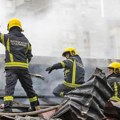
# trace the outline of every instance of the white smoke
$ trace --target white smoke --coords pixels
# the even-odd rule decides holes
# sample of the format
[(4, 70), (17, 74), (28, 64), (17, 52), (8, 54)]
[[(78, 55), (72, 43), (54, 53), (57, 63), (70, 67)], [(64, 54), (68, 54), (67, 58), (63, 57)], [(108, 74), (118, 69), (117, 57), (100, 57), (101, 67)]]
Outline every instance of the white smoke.
[[(82, 57), (82, 50), (80, 49), (80, 45), (82, 49), (83, 49), (81, 44), (79, 44), (79, 40), (82, 44), (83, 43), (82, 39), (80, 40), (79, 38), (80, 36), (78, 31), (82, 28), (76, 26), (80, 26), (79, 24), (79, 20), (76, 18), (74, 17), (77, 17), (77, 12), (79, 12), (80, 11), (76, 9), (80, 6), (77, 6), (77, 2), (72, 1), (74, 0), (67, 1), (69, 0), (57, 0), (59, 1), (50, 0), (52, 1), (48, 4), (44, 6), (43, 5), (39, 11), (39, 15), (30, 14), (30, 12), (25, 10), (24, 13), (24, 15), (19, 13), (11, 14), (5, 10), (5, 5), (0, 4), (2, 9), (2, 14), (5, 16), (1, 16), (5, 19), (5, 22), (7, 23), (1, 24), (2, 28), (2, 32), (4, 32), (6, 28), (8, 20), (13, 17), (17, 17), (22, 20), (23, 26), (24, 31), (25, 29), (25, 34), (28, 38), (31, 43), (32, 43), (33, 49), (33, 53), (34, 55), (43, 56), (61, 56), (61, 55), (63, 51), (66, 47), (74, 47), (79, 48), (78, 51), (79, 52), (80, 51)], [(44, 12), (44, 9), (50, 9), (46, 12)], [(4, 53), (3, 50), (3, 48), (0, 49), (2, 49), (0, 52), (0, 53)], [(79, 3), (80, 3), (79, 0), (77, 0), (78, 2)], [(4, 17), (7, 16), (9, 17)]]
[(33, 46), (33, 51), (34, 55), (45, 56), (61, 56), (62, 53), (65, 47), (67, 47), (72, 46), (77, 47), (77, 43), (76, 45), (72, 45), (72, 42), (70, 42), (69, 37), (74, 28), (73, 16), (67, 12), (67, 10), (64, 5), (58, 1), (59, 2), (52, 3), (46, 7), (50, 7), (49, 11), (39, 16), (32, 16), (34, 17), (28, 16), (24, 19), (23, 20), (25, 24), (24, 23), (25, 32), (31, 42)]
[[(109, 34), (110, 30), (108, 30), (109, 25), (106, 21), (110, 19), (110, 20), (114, 19), (116, 15), (117, 17), (118, 12), (116, 12), (116, 8), (112, 10), (114, 10), (114, 18), (113, 17), (109, 15), (111, 12), (109, 13), (109, 9), (112, 5), (113, 3), (115, 8), (116, 6), (118, 11), (118, 6), (119, 4), (113, 0), (110, 3), (105, 1), (101, 4), (99, 0), (98, 1), (94, 0), (92, 2), (87, 0), (43, 0), (45, 1), (39, 0), (42, 4), (42, 2), (46, 1), (46, 3), (42, 5), (38, 2), (39, 7), (37, 8), (33, 8), (33, 10), (29, 9), (29, 4), (27, 4), (26, 8), (19, 7), (19, 9), (10, 9), (8, 4), (5, 3), (6, 0), (0, 0), (0, 19), (1, 31), (3, 32), (7, 32), (6, 29), (7, 23), (9, 19), (13, 17), (17, 17), (21, 20), (23, 24), (23, 28), (25, 31), (25, 35), (27, 36), (33, 47), (33, 53), (34, 55), (43, 56), (61, 56), (61, 54), (66, 47), (75, 47), (80, 55), (81, 57), (90, 58), (110, 58), (114, 57), (119, 57), (119, 49), (117, 51), (116, 48), (117, 47), (119, 48), (119, 44), (116, 43), (112, 44), (112, 42), (115, 38), (119, 43), (119, 34), (116, 38), (114, 35), (114, 39), (110, 38)], [(0, 53), (5, 53), (2, 51), (4, 51), (3, 47), (0, 47)], [(114, 51), (113, 49), (110, 53), (111, 47), (113, 47)], [(14, 12), (13, 13), (12, 15), (10, 11)], [(107, 13), (109, 16), (107, 19)], [(105, 5), (107, 4), (108, 6)], [(104, 17), (103, 15), (104, 12)]]
[[(6, 22), (6, 17), (8, 13), (7, 9), (6, 2), (5, 0), (0, 0), (0, 32), (6, 32), (6, 25), (7, 27)], [(0, 53), (2, 54), (6, 53), (3, 51), (5, 50), (4, 46), (0, 44)]]

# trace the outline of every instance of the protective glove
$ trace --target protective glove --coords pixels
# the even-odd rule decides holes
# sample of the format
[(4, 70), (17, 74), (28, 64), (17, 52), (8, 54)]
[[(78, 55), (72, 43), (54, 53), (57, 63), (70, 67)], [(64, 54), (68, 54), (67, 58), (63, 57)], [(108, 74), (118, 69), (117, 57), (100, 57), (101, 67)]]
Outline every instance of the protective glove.
[(63, 68), (61, 64), (62, 63), (59, 63), (55, 64), (50, 67), (46, 68), (46, 72), (47, 70), (49, 74), (50, 72), (51, 74), (52, 70), (57, 69), (55, 70), (62, 68)]
[(45, 69), (47, 70), (45, 71), (49, 71), (47, 72), (49, 73), (53, 72), (51, 71), (55, 69), (53, 67), (49, 67)]

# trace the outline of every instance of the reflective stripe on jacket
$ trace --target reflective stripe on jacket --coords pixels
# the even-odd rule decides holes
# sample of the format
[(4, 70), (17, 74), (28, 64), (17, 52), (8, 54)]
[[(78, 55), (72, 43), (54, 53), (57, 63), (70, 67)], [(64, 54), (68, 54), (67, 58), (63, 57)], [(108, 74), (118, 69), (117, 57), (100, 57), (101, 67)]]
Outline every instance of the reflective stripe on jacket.
[(11, 33), (5, 34), (0, 33), (0, 42), (4, 45), (6, 50), (5, 63), (5, 68), (14, 68), (16, 67), (21, 68), (28, 68), (28, 64), (31, 59), (32, 55), (31, 50), (31, 45), (26, 37), (20, 32), (14, 29), (11, 31), (9, 32)]
[(113, 86), (114, 91), (114, 95), (113, 95), (111, 99), (110, 97), (111, 100), (116, 101), (120, 101), (120, 93), (119, 95), (120, 89), (120, 84), (119, 86), (117, 82), (114, 82), (114, 88)]
[(113, 90), (114, 94), (113, 95), (110, 99), (110, 100), (117, 101), (117, 102), (120, 101), (120, 77), (114, 77), (116, 76), (112, 77), (112, 76), (107, 79), (107, 80)]
[(65, 85), (72, 88), (79, 87), (80, 85), (80, 84), (84, 83), (84, 75), (85, 73), (83, 65), (81, 61), (81, 58), (78, 56), (73, 56), (75, 57), (70, 57), (70, 58), (61, 62), (62, 67), (65, 68), (64, 71), (64, 85)]

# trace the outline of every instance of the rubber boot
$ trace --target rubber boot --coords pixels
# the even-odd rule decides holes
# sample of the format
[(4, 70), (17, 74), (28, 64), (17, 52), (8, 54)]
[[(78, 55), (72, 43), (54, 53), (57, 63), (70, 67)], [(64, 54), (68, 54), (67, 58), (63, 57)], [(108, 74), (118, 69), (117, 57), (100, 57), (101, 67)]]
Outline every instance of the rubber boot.
[[(33, 111), (37, 111), (40, 110), (40, 107), (38, 99), (37, 101), (32, 102), (30, 103), (31, 107), (32, 112)], [(44, 118), (42, 114), (38, 114), (39, 117)]]
[(36, 110), (40, 110), (40, 106), (35, 106), (35, 110), (38, 111)]
[(31, 107), (31, 111), (35, 111), (39, 109), (40, 109), (39, 103), (38, 99), (37, 101), (31, 102), (30, 103)]
[(5, 101), (4, 104), (4, 112), (9, 112), (7, 113), (12, 112), (12, 101)]
[(35, 111), (40, 110), (40, 106), (34, 106), (36, 107), (32, 107), (28, 110), (31, 111)]

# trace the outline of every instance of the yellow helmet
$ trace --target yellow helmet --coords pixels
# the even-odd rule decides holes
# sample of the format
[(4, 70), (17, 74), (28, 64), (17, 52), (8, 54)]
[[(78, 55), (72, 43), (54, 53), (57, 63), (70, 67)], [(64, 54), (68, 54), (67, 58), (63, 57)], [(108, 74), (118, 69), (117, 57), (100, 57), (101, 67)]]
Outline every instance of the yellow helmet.
[(120, 63), (118, 62), (112, 62), (112, 63), (108, 65), (108, 68), (115, 68), (113, 69), (117, 68), (120, 68)]
[(111, 68), (114, 69), (114, 73), (116, 73), (116, 70), (119, 70), (120, 73), (120, 63), (118, 62), (113, 62), (107, 66), (109, 67), (107, 68)]
[(75, 48), (69, 47), (70, 48), (66, 48), (62, 54), (62, 56), (66, 57), (65, 56), (66, 53), (70, 53), (71, 56), (76, 55), (77, 55), (77, 52)]
[(18, 27), (22, 30), (20, 31), (24, 31), (22, 28), (21, 21), (20, 20), (16, 18), (11, 18), (13, 19), (9, 20), (7, 28), (8, 31), (13, 27), (17, 26)]

